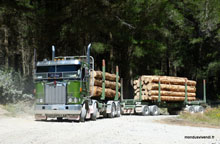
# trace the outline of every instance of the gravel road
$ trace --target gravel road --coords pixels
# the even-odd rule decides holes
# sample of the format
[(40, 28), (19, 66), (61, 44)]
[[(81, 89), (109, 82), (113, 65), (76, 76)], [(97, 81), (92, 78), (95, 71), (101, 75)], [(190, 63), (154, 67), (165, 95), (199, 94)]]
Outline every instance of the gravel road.
[[(145, 116), (147, 117), (139, 116), (123, 116), (119, 118), (109, 119), (99, 119), (96, 121), (87, 121), (84, 123), (80, 123), (68, 121), (58, 122), (54, 120), (43, 122), (34, 121), (33, 117), (27, 116), (19, 118), (0, 117), (0, 143), (3, 144), (65, 144), (69, 143), (71, 144), (75, 143), (80, 144), (145, 144), (207, 144), (220, 144), (220, 129), (194, 127), (174, 125), (159, 123), (154, 120), (160, 120), (164, 118), (171, 117), (175, 116)], [(214, 136), (214, 138), (208, 139), (186, 139), (185, 136)]]

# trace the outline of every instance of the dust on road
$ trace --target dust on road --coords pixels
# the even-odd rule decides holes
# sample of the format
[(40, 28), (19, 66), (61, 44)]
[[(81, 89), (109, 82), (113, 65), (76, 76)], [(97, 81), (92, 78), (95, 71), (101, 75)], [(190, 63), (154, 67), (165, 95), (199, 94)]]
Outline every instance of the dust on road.
[[(52, 120), (47, 122), (41, 121), (34, 121), (34, 119), (31, 115), (18, 118), (4, 117), (0, 117), (0, 143), (3, 144), (58, 144), (74, 143), (81, 144), (89, 143), (90, 144), (147, 144), (145, 143), (156, 144), (167, 143), (171, 144), (176, 143), (176, 144), (201, 143), (211, 143), (220, 144), (220, 130), (218, 129), (195, 127), (173, 125), (155, 122), (161, 120), (168, 117), (171, 118), (176, 116), (123, 116), (119, 118), (107, 119), (99, 119), (96, 121), (87, 121), (84, 123), (80, 123), (68, 121), (58, 122), (56, 120)], [(213, 136), (212, 139), (193, 139), (185, 138), (185, 136)]]

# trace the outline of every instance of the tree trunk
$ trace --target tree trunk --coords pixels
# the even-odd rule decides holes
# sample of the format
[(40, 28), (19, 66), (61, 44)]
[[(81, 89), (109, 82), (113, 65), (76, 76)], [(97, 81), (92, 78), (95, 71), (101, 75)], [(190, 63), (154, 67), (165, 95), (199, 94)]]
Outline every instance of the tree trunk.
[(6, 69), (9, 68), (9, 49), (8, 36), (9, 38), (8, 28), (6, 27), (4, 27), (4, 40), (5, 54), (5, 65)]

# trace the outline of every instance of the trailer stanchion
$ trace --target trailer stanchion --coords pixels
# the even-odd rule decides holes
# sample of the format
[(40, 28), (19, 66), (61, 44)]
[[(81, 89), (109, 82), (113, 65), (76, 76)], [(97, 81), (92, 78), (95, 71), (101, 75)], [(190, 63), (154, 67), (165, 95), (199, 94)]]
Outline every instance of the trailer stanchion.
[(120, 97), (122, 102), (123, 100), (123, 78), (121, 78), (121, 86), (120, 91), (121, 89), (121, 96)]
[(206, 102), (206, 80), (204, 78), (203, 83), (203, 91), (204, 89), (203, 94), (203, 100), (205, 104)]
[(117, 65), (116, 67), (116, 94), (114, 100), (117, 101), (119, 96), (118, 95), (118, 84), (119, 74), (119, 70)]
[(183, 102), (187, 103), (188, 101), (187, 86), (187, 79), (185, 79), (185, 101)]
[(102, 63), (102, 91), (101, 100), (105, 100), (105, 60), (103, 60)]
[(161, 102), (161, 85), (160, 78), (159, 76), (158, 87), (158, 92), (159, 90), (158, 97), (158, 102)]
[(139, 101), (142, 101), (142, 80), (140, 76), (139, 85), (139, 89), (140, 87), (139, 92)]

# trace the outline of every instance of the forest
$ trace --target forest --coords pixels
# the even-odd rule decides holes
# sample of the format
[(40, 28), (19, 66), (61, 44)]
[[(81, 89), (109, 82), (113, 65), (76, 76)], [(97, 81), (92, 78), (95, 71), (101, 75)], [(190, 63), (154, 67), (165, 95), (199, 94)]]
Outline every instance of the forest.
[[(220, 0), (91, 0), (0, 0), (0, 68), (3, 73), (11, 71), (20, 77), (19, 86), (23, 85), (23, 90), (28, 93), (32, 93), (33, 87), (34, 49), (36, 49), (36, 56), (38, 61), (45, 59), (43, 58), (51, 59), (52, 52), (51, 47), (53, 44), (56, 48), (56, 56), (86, 55), (87, 44), (92, 43), (91, 55), (95, 58), (95, 69), (101, 69), (102, 58), (106, 60), (107, 71), (111, 72), (115, 72), (116, 65), (118, 65), (120, 74), (124, 81), (124, 98), (132, 97), (132, 81), (141, 75), (161, 75), (186, 77), (189, 79), (197, 81), (197, 95), (202, 97), (202, 80), (206, 78), (207, 84), (207, 99), (214, 100), (220, 99)], [(0, 91), (2, 93), (2, 87)]]

